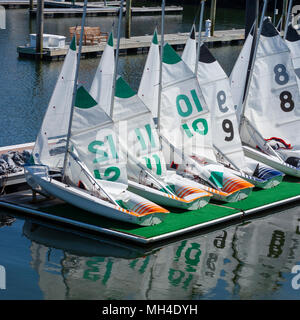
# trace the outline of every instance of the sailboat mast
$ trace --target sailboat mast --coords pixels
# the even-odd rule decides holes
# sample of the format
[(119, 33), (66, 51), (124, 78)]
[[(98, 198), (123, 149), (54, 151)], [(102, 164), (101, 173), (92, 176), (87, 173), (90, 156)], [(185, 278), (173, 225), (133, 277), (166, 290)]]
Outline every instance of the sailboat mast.
[(245, 108), (248, 98), (251, 80), (253, 75), (254, 63), (256, 58), (259, 42), (262, 30), (264, 20), (266, 12), (268, 1), (269, 0), (264, 0), (264, 4), (261, 17), (260, 24), (256, 40), (253, 56), (252, 58), (250, 71), (248, 81), (246, 85), (245, 98), (242, 106), (242, 110), (240, 120), (239, 127), (239, 131), (240, 133), (241, 129), (243, 121), (244, 116)]
[(111, 98), (110, 113), (110, 117), (113, 118), (114, 100), (116, 88), (117, 72), (119, 60), (119, 55), (120, 41), (120, 37), (122, 18), (123, 14), (124, 0), (121, 0), (121, 4), (120, 5), (118, 22), (117, 39), (116, 55), (115, 60), (115, 67), (113, 81), (112, 94)]
[[(82, 47), (82, 43), (84, 31), (85, 22), (87, 7), (88, 0), (84, 0), (84, 4), (83, 11), (81, 28), (79, 44), (78, 53), (77, 63), (76, 66), (74, 84), (73, 91), (71, 108), (69, 122), (67, 137), (65, 154), (62, 174), (63, 180), (63, 182), (65, 178), (65, 174), (68, 158), (68, 156), (70, 144), (70, 140), (72, 123), (74, 111), (74, 107), (76, 98), (77, 88), (77, 83), (79, 71), (81, 55)], [(76, 34), (76, 29), (75, 32)]]
[(202, 37), (202, 31), (203, 19), (205, 3), (205, 0), (200, 0), (201, 4), (201, 9), (199, 25), (198, 38), (197, 55), (196, 61), (195, 68), (194, 72), (197, 77), (198, 66), (200, 57), (200, 52)]
[(161, 40), (160, 45), (161, 51), (160, 62), (159, 81), (158, 103), (157, 123), (158, 133), (160, 133), (160, 121), (161, 105), (162, 85), (162, 72), (163, 64), (164, 44), (164, 30), (165, 10), (165, 0), (162, 0), (162, 8), (161, 27)]
[(287, 18), (285, 23), (284, 38), (285, 40), (286, 38), (288, 29), (290, 17), (293, 3), (293, 0), (290, 0), (288, 9)]

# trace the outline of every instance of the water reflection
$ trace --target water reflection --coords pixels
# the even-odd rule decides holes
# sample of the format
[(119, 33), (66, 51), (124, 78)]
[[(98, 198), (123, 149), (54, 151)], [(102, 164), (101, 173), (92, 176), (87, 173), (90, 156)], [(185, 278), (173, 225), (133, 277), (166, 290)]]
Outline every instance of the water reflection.
[(223, 228), (155, 248), (144, 249), (115, 242), (84, 238), (61, 230), (54, 230), (44, 226), (39, 226), (26, 222), (22, 231), (31, 242), (30, 250), (32, 258), (31, 265), (39, 275), (39, 287), (43, 291), (45, 299), (184, 299), (244, 299), (273, 298), (274, 294), (288, 298), (289, 292), (293, 290), (283, 275), (290, 274), (292, 267), (300, 261), (300, 209), (295, 205), (282, 212), (274, 212), (270, 215)]
[(6, 214), (0, 213), (0, 228), (3, 227), (7, 226), (11, 226), (16, 220), (17, 219), (13, 217)]

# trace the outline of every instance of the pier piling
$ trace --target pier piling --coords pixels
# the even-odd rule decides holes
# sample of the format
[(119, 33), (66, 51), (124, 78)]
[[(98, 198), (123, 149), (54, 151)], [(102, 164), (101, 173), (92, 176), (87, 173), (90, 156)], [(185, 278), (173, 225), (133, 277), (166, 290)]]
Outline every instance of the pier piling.
[(38, 0), (37, 5), (37, 19), (36, 23), (37, 23), (36, 43), (36, 57), (37, 59), (41, 59), (42, 58), (43, 50), (43, 43), (44, 23), (44, 0)]

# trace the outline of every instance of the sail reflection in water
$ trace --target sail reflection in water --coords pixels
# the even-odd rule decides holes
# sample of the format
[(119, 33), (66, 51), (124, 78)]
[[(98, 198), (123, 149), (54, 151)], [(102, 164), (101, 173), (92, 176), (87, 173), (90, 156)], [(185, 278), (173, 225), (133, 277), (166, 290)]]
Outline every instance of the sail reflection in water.
[(64, 230), (57, 230), (28, 222), (24, 224), (23, 232), (31, 242), (31, 266), (39, 274), (39, 286), (43, 293), (45, 299), (146, 299), (150, 300), (159, 299), (256, 299), (288, 297), (286, 290), (293, 291), (290, 283), (292, 267), (300, 263), (300, 208), (292, 205), (284, 212), (274, 212), (270, 215), (230, 226), (169, 244), (154, 248), (133, 247), (129, 244), (97, 238), (94, 239), (72, 234)]

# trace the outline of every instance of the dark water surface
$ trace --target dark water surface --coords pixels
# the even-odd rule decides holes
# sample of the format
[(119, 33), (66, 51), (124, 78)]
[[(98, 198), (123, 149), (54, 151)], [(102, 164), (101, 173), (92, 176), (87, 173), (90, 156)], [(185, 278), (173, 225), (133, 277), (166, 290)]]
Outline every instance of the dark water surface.
[[(300, 299), (300, 290), (294, 289), (292, 285), (294, 276), (291, 272), (294, 265), (300, 264), (300, 215), (299, 202), (286, 207), (269, 211), (267, 215), (251, 220), (246, 220), (201, 234), (196, 234), (177, 241), (154, 248), (144, 249), (105, 239), (89, 237), (83, 234), (73, 234), (65, 230), (59, 230), (40, 225), (19, 217), (15, 221), (10, 220), (6, 226), (7, 213), (0, 208), (0, 264), (6, 268), (6, 290), (2, 290), (0, 285), (0, 299), (268, 299)], [(29, 142), (34, 141), (36, 136), (62, 64), (62, 62), (43, 62), (39, 64), (33, 61), (19, 59), (16, 52), (16, 47), (29, 41), (29, 33), (35, 33), (35, 22), (29, 22), (27, 10), (10, 8), (7, 12), (7, 30), (0, 30), (1, 71), (0, 76), (0, 146)], [(136, 91), (147, 55), (121, 56), (119, 71)], [(186, 6), (183, 15), (167, 15), (166, 20), (166, 32), (189, 32), (198, 7)], [(217, 9), (217, 29), (243, 28), (244, 12), (237, 10)], [(80, 18), (45, 18), (45, 33), (68, 35), (68, 27), (80, 24)], [(213, 53), (229, 74), (241, 48), (240, 46), (213, 48)], [(151, 34), (155, 26), (160, 26), (160, 16), (133, 17), (133, 35)], [(89, 88), (100, 58), (81, 60), (80, 82)], [(88, 25), (100, 25), (104, 31), (109, 31), (116, 17), (88, 17), (87, 21)]]

